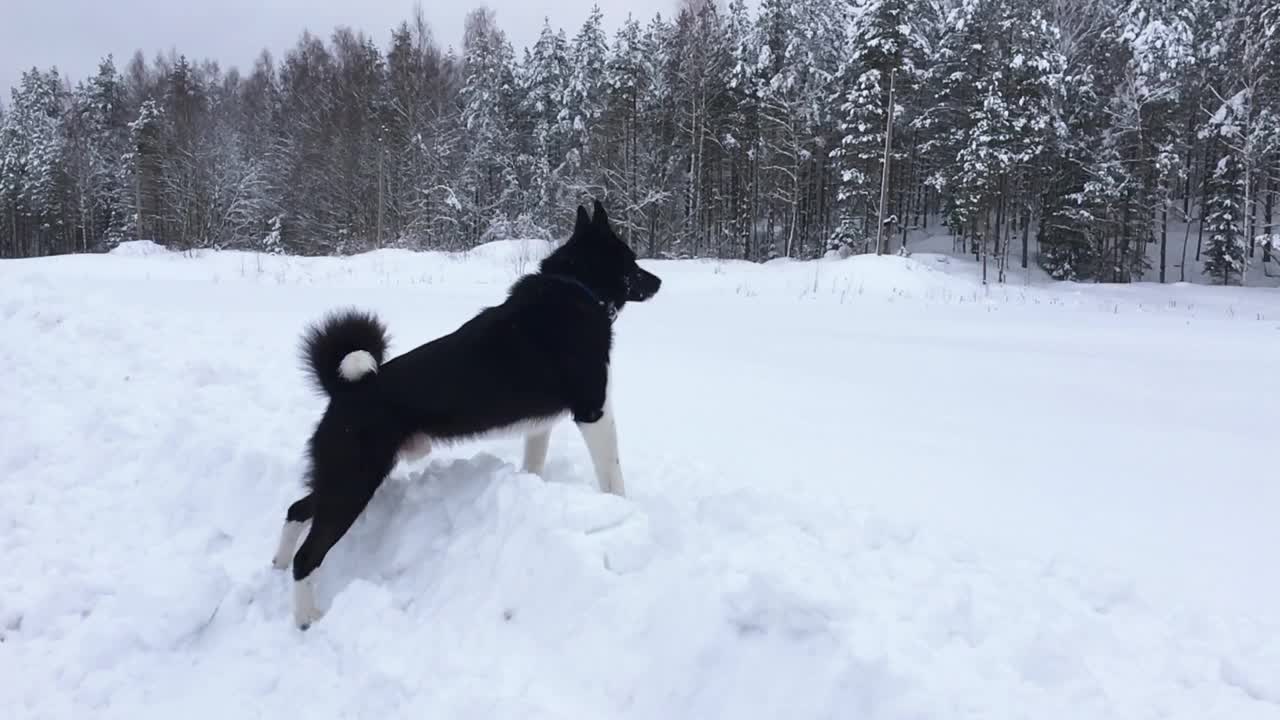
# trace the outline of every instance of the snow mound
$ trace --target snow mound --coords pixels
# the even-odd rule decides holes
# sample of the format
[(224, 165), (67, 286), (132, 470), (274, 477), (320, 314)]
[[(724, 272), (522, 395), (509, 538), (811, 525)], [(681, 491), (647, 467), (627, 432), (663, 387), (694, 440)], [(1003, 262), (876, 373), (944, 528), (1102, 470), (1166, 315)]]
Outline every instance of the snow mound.
[[(959, 278), (940, 271), (936, 266), (916, 259), (891, 256), (857, 255), (843, 260), (829, 261), (831, 266), (826, 269), (827, 283), (834, 288), (842, 284), (846, 287), (858, 287), (860, 292), (886, 297), (897, 296), (919, 298), (927, 298), (950, 292), (957, 293), (972, 292), (974, 284), (966, 278)], [(822, 271), (815, 269), (815, 275)]]
[[(907, 300), (952, 304), (985, 301), (990, 292), (969, 275), (942, 271), (937, 263), (895, 256), (858, 255), (842, 259), (837, 257), (803, 261), (780, 259), (761, 264), (744, 261), (723, 260), (669, 261), (654, 262), (655, 270), (666, 279), (670, 275), (683, 293), (727, 295), (740, 299), (774, 301), (779, 299), (851, 304), (866, 301), (879, 302)], [(684, 283), (686, 276), (697, 283)]]
[(28, 682), (5, 684), (0, 701), (39, 716), (55, 710), (101, 717), (227, 717), (253, 710), (271, 718), (311, 707), (328, 715), (553, 717), (944, 718), (962, 706), (985, 718), (1035, 712), (1038, 718), (1274, 717), (1275, 634), (1261, 635), (1227, 655), (1214, 650), (1210, 629), (1156, 614), (1131, 592), (1100, 589), (1060, 568), (1001, 567), (947, 547), (920, 531), (863, 512), (823, 516), (748, 491), (708, 498), (689, 511), (601, 494), (585, 482), (546, 483), (485, 452), (463, 459), (430, 462), (421, 470), (398, 472), (382, 489), (321, 569), (316, 588), (326, 616), (304, 633), (291, 626), (288, 573), (268, 569), (269, 533), (232, 535), (195, 524), (110, 574), (65, 577), (55, 571), (26, 579), (26, 599), (17, 605), (10, 586), (5, 594), (5, 652)]
[(109, 251), (109, 255), (121, 257), (146, 257), (169, 254), (169, 250), (156, 242), (148, 240), (123, 241)]
[(560, 243), (535, 239), (512, 239), (492, 241), (482, 244), (466, 252), (468, 259), (476, 259), (494, 263), (502, 263), (527, 262), (534, 266), (558, 247)]

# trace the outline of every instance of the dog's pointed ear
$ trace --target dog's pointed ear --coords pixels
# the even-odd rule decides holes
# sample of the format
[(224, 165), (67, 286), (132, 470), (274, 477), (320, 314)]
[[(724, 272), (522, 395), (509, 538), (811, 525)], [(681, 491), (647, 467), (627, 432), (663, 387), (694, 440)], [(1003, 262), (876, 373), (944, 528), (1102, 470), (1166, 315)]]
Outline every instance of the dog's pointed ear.
[(584, 206), (580, 205), (577, 208), (574, 230), (575, 235), (585, 230), (590, 223), (591, 219), (588, 214)]
[(599, 200), (595, 200), (593, 206), (593, 214), (592, 221), (596, 226), (608, 226), (608, 219), (607, 214), (602, 204)]

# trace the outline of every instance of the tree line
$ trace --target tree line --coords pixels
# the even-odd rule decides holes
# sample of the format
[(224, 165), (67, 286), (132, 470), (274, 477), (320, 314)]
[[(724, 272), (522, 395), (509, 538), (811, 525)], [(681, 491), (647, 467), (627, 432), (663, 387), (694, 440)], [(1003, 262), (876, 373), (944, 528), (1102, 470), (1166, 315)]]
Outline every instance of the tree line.
[[(1198, 258), (1213, 282), (1238, 283), (1247, 263), (1268, 262), (1280, 238), (1280, 5), (1249, 0), (763, 0), (757, 4), (691, 0), (670, 17), (628, 18), (610, 37), (597, 7), (571, 35), (546, 22), (535, 44), (517, 53), (490, 9), (468, 14), (461, 51), (439, 45), (420, 12), (391, 30), (385, 49), (369, 36), (340, 27), (326, 39), (306, 32), (280, 60), (264, 51), (247, 73), (170, 53), (147, 62), (139, 52), (121, 69), (107, 56), (93, 76), (72, 86), (56, 69), (30, 69), (0, 112), (0, 255), (7, 257), (102, 251), (125, 239), (148, 239), (176, 248), (219, 247), (299, 254), (344, 254), (376, 248), (462, 249), (496, 238), (564, 236), (575, 204), (602, 197), (633, 248), (649, 257), (801, 258), (872, 251), (881, 231), (891, 252), (933, 222), (1001, 279), (1009, 262), (1038, 263), (1056, 278), (1124, 282), (1138, 279), (1193, 280), (1184, 268)], [(881, 185), (891, 83), (893, 102), (889, 181)]]

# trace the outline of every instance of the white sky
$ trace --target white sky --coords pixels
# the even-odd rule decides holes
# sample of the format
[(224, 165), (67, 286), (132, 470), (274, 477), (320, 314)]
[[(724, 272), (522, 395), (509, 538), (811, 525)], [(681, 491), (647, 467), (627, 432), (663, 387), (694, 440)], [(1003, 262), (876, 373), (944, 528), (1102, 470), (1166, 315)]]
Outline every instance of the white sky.
[[(9, 105), (9, 90), (32, 65), (45, 69), (54, 65), (74, 83), (94, 72), (100, 58), (112, 52), (121, 71), (138, 48), (150, 63), (158, 52), (173, 49), (194, 59), (216, 59), (225, 69), (234, 66), (246, 73), (263, 47), (279, 60), (304, 29), (327, 39), (337, 25), (347, 25), (370, 34), (385, 52), (393, 26), (412, 17), (415, 0), (223, 0), (195, 3), (178, 0), (2, 0), (0, 8), (0, 104)], [(564, 27), (571, 38), (597, 0), (489, 0), (485, 3), (496, 11), (498, 21), (518, 50), (535, 41), (545, 15), (555, 27)], [(439, 43), (460, 48), (464, 15), (481, 0), (455, 0), (443, 2), (421, 0), (422, 9)], [(666, 17), (673, 15), (677, 0), (598, 0), (609, 36), (630, 12), (643, 22), (659, 11)]]

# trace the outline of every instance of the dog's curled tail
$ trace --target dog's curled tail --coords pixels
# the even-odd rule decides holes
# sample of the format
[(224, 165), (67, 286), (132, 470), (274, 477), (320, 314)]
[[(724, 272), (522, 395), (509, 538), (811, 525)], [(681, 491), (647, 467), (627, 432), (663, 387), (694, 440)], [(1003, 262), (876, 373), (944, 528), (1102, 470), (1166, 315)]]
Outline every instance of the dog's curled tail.
[(329, 315), (320, 322), (308, 328), (303, 340), (304, 363), (321, 390), (331, 396), (372, 373), (376, 373), (383, 361), (389, 342), (386, 327), (373, 314), (355, 310), (343, 310)]

